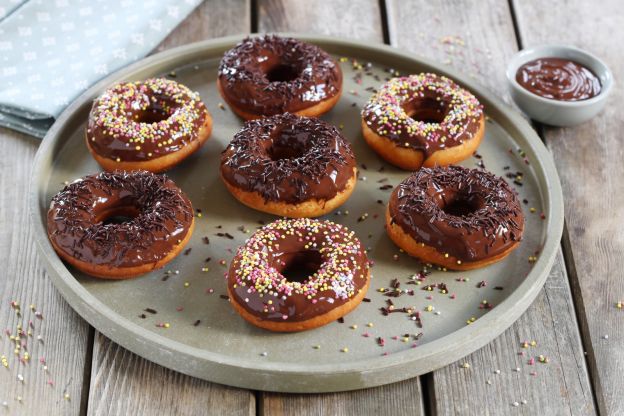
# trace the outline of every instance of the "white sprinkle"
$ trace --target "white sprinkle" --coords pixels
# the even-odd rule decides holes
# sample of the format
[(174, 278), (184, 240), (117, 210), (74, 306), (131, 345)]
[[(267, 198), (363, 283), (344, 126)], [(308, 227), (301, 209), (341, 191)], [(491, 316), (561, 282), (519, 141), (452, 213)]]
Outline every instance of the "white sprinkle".
[(175, 270), (175, 272), (173, 272), (177, 275), (179, 275), (180, 271), (179, 273), (179, 270)]
[(497, 369), (497, 370), (494, 371), (495, 374), (500, 374), (501, 372), (501, 371)]
[(486, 382), (489, 386), (490, 385), (492, 384), (491, 380), (488, 379)]
[(262, 352), (260, 355), (264, 357), (268, 355), (268, 353), (266, 352)]
[(519, 372), (522, 370), (518, 367), (514, 369), (515, 372)]
[(441, 311), (435, 311), (434, 314), (437, 315), (441, 315)]
[(516, 401), (512, 403), (512, 406), (517, 407), (519, 406), (519, 403)]
[(605, 334), (604, 336), (603, 334), (603, 339), (608, 340), (609, 339), (609, 335)]
[(525, 399), (524, 399), (520, 402), (524, 405), (525, 405), (529, 402)]
[(8, 407), (8, 403), (7, 401), (3, 401), (2, 404), (3, 407)]
[(17, 376), (18, 381), (23, 382), (24, 380), (24, 379), (23, 375), (19, 374)]
[(43, 341), (43, 337), (41, 335), (37, 335), (36, 339), (39, 341)]

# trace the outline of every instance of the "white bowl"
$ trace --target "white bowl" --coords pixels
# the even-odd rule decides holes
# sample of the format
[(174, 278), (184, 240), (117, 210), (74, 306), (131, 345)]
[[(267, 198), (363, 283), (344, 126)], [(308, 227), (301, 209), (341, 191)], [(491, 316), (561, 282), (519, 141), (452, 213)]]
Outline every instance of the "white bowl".
[[(532, 119), (547, 124), (557, 126), (570, 126), (579, 124), (593, 118), (603, 109), (614, 82), (611, 71), (603, 61), (591, 54), (575, 47), (562, 45), (543, 45), (522, 50), (513, 56), (507, 68), (506, 74), (511, 95), (516, 104)], [(590, 69), (600, 80), (601, 88), (599, 94), (589, 99), (576, 101), (563, 101), (545, 98), (535, 94), (522, 87), (516, 80), (516, 73), (523, 64), (541, 58), (549, 57), (564, 58), (578, 63)]]

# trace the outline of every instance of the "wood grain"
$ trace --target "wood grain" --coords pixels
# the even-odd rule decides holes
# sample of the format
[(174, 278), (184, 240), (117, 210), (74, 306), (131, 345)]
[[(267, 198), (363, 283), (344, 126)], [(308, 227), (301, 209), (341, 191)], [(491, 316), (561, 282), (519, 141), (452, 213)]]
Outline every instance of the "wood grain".
[[(45, 414), (58, 415), (79, 413), (82, 401), (85, 357), (88, 351), (89, 327), (64, 301), (52, 285), (39, 260), (34, 241), (31, 237), (32, 230), (27, 202), (32, 163), (39, 140), (5, 129), (0, 129), (0, 152), (5, 156), (0, 159), (0, 190), (0, 248), (3, 271), (0, 275), (0, 355), (6, 356), (9, 368), (0, 367), (0, 403), (7, 401), (8, 411), (0, 406), (0, 414)], [(27, 336), (27, 349), (31, 357), (28, 364), (20, 364), (14, 353), (15, 344), (4, 331), (8, 328), (12, 334), (16, 334), (18, 323), (27, 331), (29, 319), (33, 321), (32, 336)], [(12, 300), (19, 302), (22, 316), (18, 317), (15, 310), (11, 305)], [(43, 319), (36, 318), (30, 304), (43, 314)], [(44, 371), (40, 358), (44, 358), (49, 372)], [(18, 380), (19, 374), (23, 377), (23, 383)], [(37, 340), (37, 335), (42, 335), (42, 341)], [(68, 400), (63, 397), (68, 393)]]
[(255, 415), (255, 407), (254, 392), (211, 383), (170, 370), (150, 362), (126, 350), (99, 333), (96, 333), (93, 357), (94, 369), (88, 411), (88, 415), (157, 415), (161, 414), (190, 415), (200, 415), (209, 410), (210, 414), (245, 415)]
[[(190, 415), (210, 414), (255, 415), (255, 397), (254, 392), (211, 383), (170, 370), (144, 359), (128, 351), (96, 332), (94, 343), (88, 406), (88, 415), (106, 415), (110, 414), (137, 415), (177, 414)], [(155, 52), (188, 43), (210, 38), (249, 32), (251, 27), (250, 18), (250, 0), (229, 1), (225, 0), (210, 0), (203, 3), (162, 42)]]
[[(349, 0), (317, 1), (307, 1), (303, 0), (291, 1), (259, 0), (258, 5), (258, 27), (260, 32), (294, 32), (315, 33), (380, 42), (384, 42), (381, 22), (381, 13), (378, 1), (366, 1), (354, 2)], [(388, 415), (423, 414), (422, 394), (419, 377), (411, 380), (382, 387), (353, 392), (325, 394), (303, 395), (259, 392), (261, 413), (266, 416), (281, 415), (325, 414), (329, 415), (366, 414), (382, 413)]]
[[(543, 290), (532, 306), (511, 328), (493, 342), (457, 363), (434, 372), (430, 379), (434, 386), (427, 386), (431, 393), (432, 407), (438, 414), (506, 414), (512, 411), (513, 403), (517, 402), (521, 414), (574, 414), (583, 415), (595, 413), (593, 399), (569, 286), (561, 253), (559, 253), (555, 265)], [(389, 37), (394, 45), (432, 58), (465, 71), (509, 103), (504, 74), (506, 63), (517, 49), (511, 12), (506, 2), (426, 1), (401, 2), (388, 1)], [(519, 356), (518, 352), (549, 357), (549, 364), (527, 365), (528, 356)], [(520, 344), (526, 340), (537, 340), (537, 347), (525, 349)], [(463, 367), (464, 362), (470, 364), (469, 370)], [(537, 371), (537, 376), (531, 376), (530, 371)], [(520, 372), (511, 371), (519, 366)], [(498, 368), (500, 375), (494, 373)]]
[(378, 1), (368, 0), (359, 1), (341, 0), (322, 0), (318, 1), (300, 0), (258, 0), (258, 32), (293, 32), (328, 35), (378, 42), (383, 42), (381, 14)]
[(624, 175), (622, 132), (624, 128), (624, 118), (619, 104), (624, 100), (624, 90), (618, 77), (624, 73), (624, 54), (621, 47), (624, 42), (624, 15), (621, 1), (614, 0), (596, 3), (571, 0), (566, 2), (565, 6), (529, 0), (514, 3), (523, 46), (551, 43), (572, 44), (587, 50), (603, 59), (611, 69), (617, 81), (605, 111), (595, 119), (573, 128), (544, 128), (543, 135), (554, 156), (562, 183), (568, 236), (565, 253), (572, 279), (572, 284), (580, 319), (599, 408), (603, 415), (624, 415), (624, 347), (624, 310), (615, 308), (616, 303), (624, 299), (624, 282), (622, 278), (624, 245), (624, 194), (621, 179)]

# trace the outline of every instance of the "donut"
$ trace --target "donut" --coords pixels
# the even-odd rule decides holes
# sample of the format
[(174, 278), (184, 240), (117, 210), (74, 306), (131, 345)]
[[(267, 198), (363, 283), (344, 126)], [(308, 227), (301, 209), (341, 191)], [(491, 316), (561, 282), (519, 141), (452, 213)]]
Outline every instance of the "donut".
[(460, 87), (447, 77), (429, 73), (389, 79), (370, 99), (362, 111), (362, 128), (364, 139), (373, 150), (390, 163), (405, 170), (416, 170), (422, 167), (445, 166), (459, 162), (471, 156), (480, 144), (484, 134), (484, 113), (481, 104), (471, 93)]
[(237, 115), (246, 120), (254, 119), (289, 112), (304, 116), (315, 117), (328, 112), (339, 100), (342, 89), (342, 71), (336, 61), (319, 47), (295, 39), (270, 35), (247, 38), (225, 53), (219, 65), (217, 86), (224, 100)]
[(485, 171), (457, 166), (422, 168), (403, 181), (392, 193), (386, 212), (386, 230), (392, 241), (407, 253), (424, 261), (454, 270), (468, 270), (486, 266), (503, 259), (520, 244), (524, 227), (524, 218), (517, 195), (504, 179)]
[(95, 100), (89, 115), (86, 136), (87, 147), (97, 162), (107, 171), (122, 170), (147, 170), (153, 172), (160, 172), (171, 168), (193, 153), (209, 138), (212, 128), (212, 118), (197, 93), (177, 82), (161, 78), (155, 78), (143, 81), (119, 83), (110, 88)]
[(273, 331), (290, 332), (306, 330), (322, 326), (345, 315), (355, 308), (364, 298), (370, 281), (369, 264), (365, 250), (353, 232), (341, 225), (328, 221), (301, 218), (297, 219), (281, 219), (267, 225), (253, 234), (238, 250), (229, 268), (227, 283), (230, 303), (245, 320), (256, 326)]
[(221, 155), (221, 176), (227, 188), (234, 197), (244, 204), (257, 210), (285, 217), (316, 217), (331, 211), (346, 201), (355, 187), (357, 172), (355, 158), (350, 144), (335, 127), (319, 119), (303, 117), (288, 113), (246, 122)]
[(47, 216), (47, 230), (50, 242), (60, 257), (80, 271), (92, 276), (107, 279), (128, 279), (162, 267), (176, 257), (190, 239), (194, 226), (194, 215), (191, 203), (185, 194), (168, 177), (144, 171), (122, 172), (102, 172), (84, 177), (68, 185), (53, 198)]

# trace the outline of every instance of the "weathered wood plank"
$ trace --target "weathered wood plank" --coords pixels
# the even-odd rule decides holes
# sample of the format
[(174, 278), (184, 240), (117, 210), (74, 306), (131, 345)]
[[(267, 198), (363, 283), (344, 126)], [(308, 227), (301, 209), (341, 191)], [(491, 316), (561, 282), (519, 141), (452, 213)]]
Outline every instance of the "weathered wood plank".
[[(255, 392), (218, 385), (178, 373), (146, 360), (124, 349), (96, 331), (94, 344), (88, 407), (88, 413), (94, 415), (125, 414), (204, 414), (208, 411), (212, 414), (255, 415)], [(225, 0), (208, 0), (203, 3), (161, 43), (155, 52), (188, 43), (210, 38), (249, 32), (251, 27), (250, 18), (250, 0), (229, 1)]]
[(258, 32), (292, 32), (331, 35), (377, 42), (383, 42), (381, 14), (378, 1), (367, 0), (363, 1), (335, 0), (309, 1), (305, 0), (258, 0)]
[(178, 373), (152, 363), (124, 349), (98, 332), (95, 338), (95, 347), (93, 353), (93, 374), (88, 411), (88, 415), (153, 415), (164, 414), (197, 415), (202, 414), (255, 415), (255, 402), (253, 392), (212, 383)]
[[(44, 271), (38, 256), (34, 241), (31, 237), (32, 230), (27, 203), (32, 161), (40, 141), (22, 134), (5, 129), (0, 129), (0, 151), (3, 157), (0, 163), (0, 190), (0, 246), (3, 271), (0, 277), (0, 354), (7, 357), (8, 370), (0, 366), (0, 403), (6, 402), (7, 412), (0, 405), (0, 412), (8, 414), (79, 414), (83, 389), (84, 369), (89, 340), (89, 327), (63, 300)], [(29, 330), (29, 320), (33, 321), (32, 336), (22, 336), (27, 346), (21, 348), (20, 357), (24, 357), (24, 351), (28, 351), (30, 358), (27, 364), (22, 364), (14, 353), (15, 344), (6, 333), (5, 328), (15, 335), (19, 323), (25, 332)], [(19, 318), (11, 304), (13, 300), (19, 302), (22, 316)], [(43, 319), (36, 318), (30, 304), (43, 314)], [(46, 373), (40, 359), (44, 360), (48, 369)], [(43, 339), (37, 340), (39, 334)]]
[[(571, 274), (573, 290), (579, 313), (598, 404), (602, 414), (624, 414), (624, 350), (622, 346), (624, 339), (624, 311), (615, 307), (616, 303), (624, 299), (624, 280), (621, 273), (624, 268), (624, 238), (622, 232), (624, 221), (624, 194), (622, 186), (624, 147), (621, 136), (624, 125), (624, 118), (618, 104), (624, 100), (624, 88), (616, 84), (606, 110), (593, 120), (573, 128), (544, 128), (543, 134), (556, 162), (563, 188), (568, 238), (566, 257)], [(624, 10), (621, 2), (615, 0), (598, 2), (568, 1), (564, 5), (552, 4), (531, 0), (514, 3), (523, 46), (551, 43), (572, 44), (592, 52), (606, 61), (616, 78), (624, 72), (624, 55), (621, 50), (624, 39)]]
[[(511, 411), (514, 402), (518, 402), (523, 414), (590, 414), (595, 412), (591, 388), (588, 377), (569, 287), (562, 256), (558, 254), (557, 260), (544, 289), (533, 305), (511, 328), (493, 342), (454, 365), (435, 371), (430, 379), (433, 383), (432, 407), (440, 414), (505, 414)], [(506, 63), (517, 48), (512, 18), (507, 2), (423, 1), (405, 2), (391, 1), (387, 3), (390, 40), (394, 45), (435, 59), (465, 71), (509, 102), (504, 75)], [(525, 354), (548, 356), (550, 363), (527, 366), (528, 356), (518, 356), (523, 350)], [(524, 340), (537, 340), (537, 347), (526, 349), (520, 347)], [(469, 370), (461, 366), (465, 363), (470, 364)], [(537, 376), (531, 376), (530, 371), (537, 371)], [(521, 372), (511, 371), (519, 367)], [(521, 400), (528, 400), (524, 406)], [(498, 369), (499, 375), (493, 372)]]
[[(293, 1), (259, 0), (258, 27), (260, 32), (292, 32), (315, 33), (380, 42), (384, 42), (381, 21), (381, 13), (378, 1), (369, 1), (353, 2), (348, 0), (318, 1), (313, 2), (302, 0)], [(262, 414), (266, 416), (278, 415), (311, 414), (343, 415), (348, 414), (371, 414), (378, 413), (388, 415), (423, 414), (422, 394), (419, 377), (403, 382), (377, 388), (345, 393), (304, 395), (269, 393), (261, 392), (259, 404)]]

